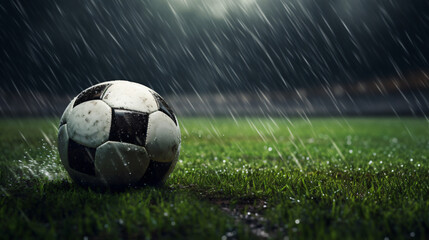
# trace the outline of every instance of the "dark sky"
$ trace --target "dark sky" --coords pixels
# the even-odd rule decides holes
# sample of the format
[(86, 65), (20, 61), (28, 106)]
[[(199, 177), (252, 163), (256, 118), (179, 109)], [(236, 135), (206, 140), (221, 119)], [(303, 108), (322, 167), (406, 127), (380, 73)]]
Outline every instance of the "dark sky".
[(429, 0), (233, 0), (127, 0), (122, 1), (100, 0), (66, 0), (62, 1), (30, 0), (0, 2), (0, 65), (1, 89), (5, 91), (37, 91), (57, 93), (78, 93), (81, 89), (102, 81), (114, 79), (127, 79), (143, 83), (162, 93), (180, 92), (235, 91), (286, 89), (335, 83), (347, 83), (376, 76), (386, 76), (421, 69), (428, 69), (429, 44)]

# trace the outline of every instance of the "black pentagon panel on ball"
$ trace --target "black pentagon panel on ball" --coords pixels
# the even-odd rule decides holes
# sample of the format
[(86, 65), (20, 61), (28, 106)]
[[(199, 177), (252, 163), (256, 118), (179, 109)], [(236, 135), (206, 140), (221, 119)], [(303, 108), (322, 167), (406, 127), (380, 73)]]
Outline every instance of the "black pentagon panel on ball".
[(177, 127), (177, 123), (174, 114), (172, 110), (166, 102), (158, 93), (151, 91), (152, 94), (157, 102), (157, 103), (159, 107), (159, 111), (163, 112), (171, 118), (176, 125)]
[(149, 185), (157, 185), (163, 183), (161, 182), (165, 175), (168, 171), (172, 163), (173, 162), (159, 162), (151, 160), (150, 159), (149, 165), (143, 177), (139, 180), (137, 184), (138, 186)]
[(108, 87), (112, 85), (113, 84), (102, 84), (90, 88), (84, 91), (78, 95), (73, 106), (74, 107), (80, 104), (81, 103), (92, 100), (96, 100), (101, 99), (102, 94), (103, 94)]
[(68, 161), (70, 168), (79, 172), (94, 176), (95, 176), (95, 164), (94, 164), (96, 148), (92, 148), (86, 147), (70, 139), (69, 141), (68, 150)]
[(148, 113), (145, 113), (128, 110), (118, 109), (112, 109), (112, 120), (109, 138), (110, 141), (117, 141), (122, 142), (129, 143), (141, 146), (145, 146), (146, 137), (147, 133), (148, 121)]

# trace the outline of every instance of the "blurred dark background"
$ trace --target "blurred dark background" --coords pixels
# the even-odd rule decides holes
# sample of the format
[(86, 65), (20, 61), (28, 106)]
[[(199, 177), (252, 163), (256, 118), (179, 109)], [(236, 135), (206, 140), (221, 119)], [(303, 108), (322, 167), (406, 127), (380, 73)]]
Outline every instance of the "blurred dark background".
[(180, 115), (268, 115), (272, 116), (395, 115), (426, 116), (429, 112), (429, 43), (429, 0), (356, 0), (352, 1), (336, 0), (217, 0), (129, 0), (125, 1), (103, 0), (48, 1), (44, 0), (0, 1), (0, 79), (0, 116), (60, 115), (70, 99), (83, 89), (99, 82), (115, 79), (127, 79), (149, 86), (164, 96)]

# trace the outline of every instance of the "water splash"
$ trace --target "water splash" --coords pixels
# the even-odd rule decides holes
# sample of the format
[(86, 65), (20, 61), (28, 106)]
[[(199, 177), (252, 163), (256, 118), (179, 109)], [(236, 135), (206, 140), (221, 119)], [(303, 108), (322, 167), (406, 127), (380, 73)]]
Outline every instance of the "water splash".
[(3, 192), (7, 192), (6, 189), (20, 184), (27, 181), (37, 181), (44, 180), (53, 181), (66, 178), (67, 174), (61, 162), (57, 148), (52, 142), (47, 140), (45, 136), (41, 141), (42, 143), (40, 147), (29, 149), (26, 151), (21, 159), (16, 160), (14, 166), (7, 166), (8, 173), (5, 180), (6, 186), (2, 186), (1, 189)]

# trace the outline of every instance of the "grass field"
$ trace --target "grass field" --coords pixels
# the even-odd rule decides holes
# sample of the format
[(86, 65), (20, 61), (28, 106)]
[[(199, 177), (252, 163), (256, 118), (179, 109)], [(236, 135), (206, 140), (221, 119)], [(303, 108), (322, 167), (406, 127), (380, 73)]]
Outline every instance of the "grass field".
[(79, 187), (71, 182), (60, 163), (56, 147), (57, 119), (0, 119), (0, 238), (87, 239), (153, 239), (168, 238), (191, 239), (239, 239), (252, 238), (299, 239), (412, 239), (429, 239), (429, 123), (426, 119), (370, 118), (271, 119), (267, 118), (213, 119), (185, 118), (180, 121), (182, 133), (182, 151), (176, 169), (163, 187), (148, 187), (120, 192), (101, 193)]

